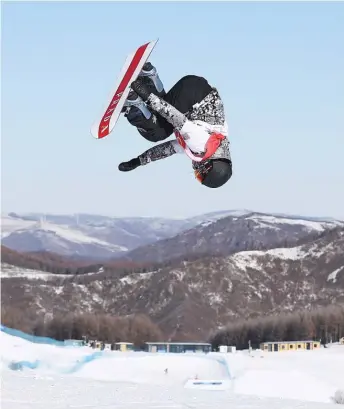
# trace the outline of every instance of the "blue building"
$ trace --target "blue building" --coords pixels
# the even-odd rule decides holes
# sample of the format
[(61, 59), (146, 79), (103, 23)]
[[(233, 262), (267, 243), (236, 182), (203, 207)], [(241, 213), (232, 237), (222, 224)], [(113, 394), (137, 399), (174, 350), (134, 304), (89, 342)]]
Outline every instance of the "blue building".
[(211, 352), (211, 343), (183, 342), (145, 342), (147, 352), (174, 353), (184, 353), (188, 352), (201, 353), (207, 353)]

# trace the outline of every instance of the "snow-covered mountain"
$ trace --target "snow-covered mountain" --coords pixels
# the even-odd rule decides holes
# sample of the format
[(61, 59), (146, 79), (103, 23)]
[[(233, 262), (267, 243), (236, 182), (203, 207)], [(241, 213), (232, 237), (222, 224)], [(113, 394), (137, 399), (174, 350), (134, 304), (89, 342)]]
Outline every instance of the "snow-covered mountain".
[(206, 219), (198, 225), (171, 238), (138, 248), (126, 254), (125, 257), (133, 261), (148, 262), (161, 262), (172, 259), (209, 254), (226, 256), (244, 250), (258, 250), (279, 247), (290, 247), (304, 240), (311, 240), (327, 231), (340, 227), (344, 227), (344, 221), (301, 218), (296, 216), (276, 215), (251, 212), (237, 212), (233, 215), (223, 215), (226, 217), (215, 219)]
[(215, 330), (233, 320), (280, 312), (292, 311), (313, 306), (344, 302), (344, 227), (326, 233), (321, 237), (296, 247), (253, 251), (241, 251), (226, 257), (206, 257), (191, 261), (180, 261), (164, 266), (140, 269), (121, 277), (100, 269), (92, 274), (80, 276), (52, 275), (47, 272), (45, 278), (41, 272), (25, 270), (8, 265), (3, 266), (4, 275), (2, 279), (2, 305), (22, 309), (29, 305), (35, 309), (35, 313), (96, 312), (124, 315), (141, 312), (149, 315), (167, 335), (180, 339), (204, 340), (211, 330)]
[[(3, 214), (1, 222), (2, 226), (1, 238), (2, 244), (14, 250), (27, 252), (48, 251), (63, 255), (84, 258), (104, 259), (113, 258), (135, 248), (173, 236), (186, 229), (193, 227), (208, 216), (200, 216), (193, 219), (133, 218), (118, 218), (85, 214), (71, 215), (17, 214)], [(211, 220), (221, 217), (221, 213), (209, 216)]]
[[(29, 252), (46, 251), (71, 256), (76, 256), (94, 258), (100, 258), (113, 257), (118, 253), (128, 251), (126, 247), (111, 243), (86, 233), (79, 229), (72, 228), (66, 225), (59, 225), (48, 222), (41, 223), (39, 222), (29, 223), (25, 221), (24, 227), (7, 234), (5, 232), (1, 242), (10, 248), (22, 251)], [(13, 224), (7, 223), (13, 219), (6, 218), (7, 225), (13, 228)]]
[(230, 210), (215, 212), (186, 219), (143, 218), (120, 218), (83, 214), (74, 215), (14, 214), (3, 214), (1, 222), (2, 226), (1, 238), (2, 244), (14, 250), (25, 252), (47, 251), (70, 257), (89, 259), (107, 259), (128, 257), (135, 260), (146, 261), (158, 261), (181, 256), (185, 254), (208, 253), (222, 254), (223, 247), (229, 248), (227, 254), (234, 248), (247, 249), (247, 243), (251, 238), (266, 235), (268, 243), (274, 245), (277, 240), (293, 237), (302, 237), (313, 232), (319, 232), (344, 224), (344, 222), (333, 220), (316, 220), (291, 216), (277, 216), (254, 213), (249, 210)]
[(235, 211), (220, 211), (185, 219), (149, 218), (140, 217), (126, 218), (120, 218), (86, 214), (66, 215), (60, 215), (36, 213), (18, 214), (14, 213), (2, 214), (1, 223), (1, 240), (2, 244), (14, 250), (29, 252), (46, 251), (76, 258), (105, 259), (120, 257), (123, 253), (148, 244), (154, 243), (160, 240), (174, 236), (203, 222), (210, 222), (232, 214), (250, 212), (241, 210)]

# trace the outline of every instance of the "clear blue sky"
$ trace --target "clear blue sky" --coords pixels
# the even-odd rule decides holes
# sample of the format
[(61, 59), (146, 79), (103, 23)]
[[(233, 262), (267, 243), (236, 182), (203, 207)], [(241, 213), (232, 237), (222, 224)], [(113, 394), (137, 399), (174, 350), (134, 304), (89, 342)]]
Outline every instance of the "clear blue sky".
[[(121, 216), (186, 216), (224, 209), (247, 208), (256, 210), (344, 218), (344, 3), (214, 3), (74, 2), (3, 3), (2, 46), (2, 211), (40, 211), (60, 213), (85, 212)], [(159, 41), (151, 59), (158, 69), (167, 90), (184, 74), (202, 75), (221, 92), (229, 122), (234, 176), (222, 189), (208, 189), (198, 184), (194, 179), (190, 161), (186, 156), (178, 155), (125, 174), (117, 170), (118, 163), (136, 156), (151, 146), (122, 117), (114, 133), (103, 140), (95, 140), (90, 133), (90, 127), (105, 104), (127, 54), (143, 43), (158, 37)]]

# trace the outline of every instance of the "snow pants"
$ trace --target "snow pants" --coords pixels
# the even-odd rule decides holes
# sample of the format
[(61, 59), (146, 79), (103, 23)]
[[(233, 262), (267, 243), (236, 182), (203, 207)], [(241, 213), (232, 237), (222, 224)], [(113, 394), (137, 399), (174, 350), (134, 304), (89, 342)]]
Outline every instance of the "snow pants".
[[(189, 75), (180, 79), (162, 98), (181, 112), (187, 115), (188, 112), (192, 110), (193, 105), (202, 101), (212, 90), (212, 88), (205, 78), (193, 75)], [(157, 142), (167, 139), (173, 132), (173, 126), (158, 114), (152, 113), (152, 116), (147, 120), (137, 107), (132, 106), (127, 116), (129, 123), (137, 128), (138, 132), (146, 139), (151, 142)]]

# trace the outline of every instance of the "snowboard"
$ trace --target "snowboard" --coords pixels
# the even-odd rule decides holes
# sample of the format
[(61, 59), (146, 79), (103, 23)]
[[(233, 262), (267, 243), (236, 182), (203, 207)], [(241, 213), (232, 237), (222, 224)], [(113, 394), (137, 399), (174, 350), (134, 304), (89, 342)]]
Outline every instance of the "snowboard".
[(127, 56), (126, 60), (118, 77), (114, 88), (114, 92), (112, 92), (110, 101), (102, 115), (93, 125), (91, 129), (91, 134), (97, 139), (103, 138), (109, 135), (113, 130), (122, 111), (123, 106), (126, 100), (130, 90), (130, 86), (133, 81), (135, 81), (156, 44), (158, 39), (142, 45), (133, 52)]

